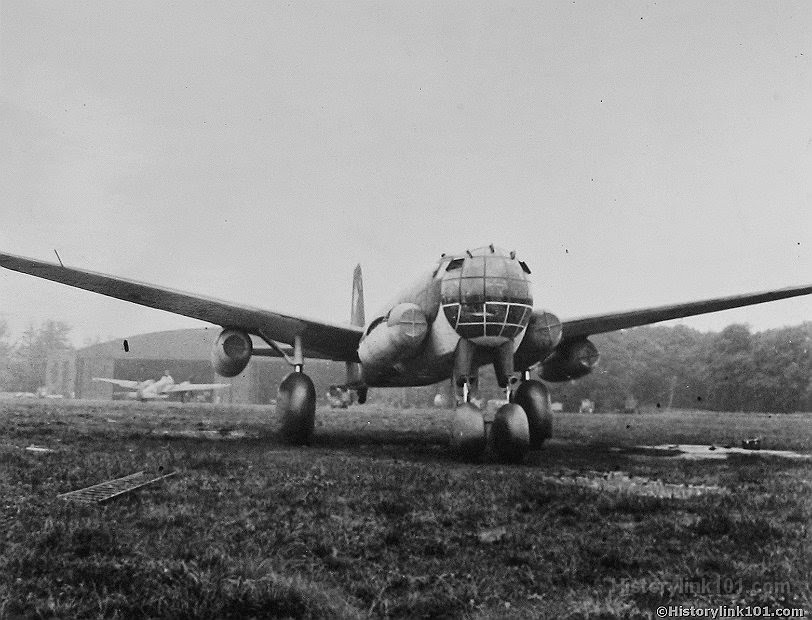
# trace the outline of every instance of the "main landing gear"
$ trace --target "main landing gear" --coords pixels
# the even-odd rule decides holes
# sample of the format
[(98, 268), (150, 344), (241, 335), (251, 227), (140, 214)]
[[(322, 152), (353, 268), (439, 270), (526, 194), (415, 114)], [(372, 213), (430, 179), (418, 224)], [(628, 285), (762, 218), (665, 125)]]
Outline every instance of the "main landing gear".
[(454, 391), (456, 406), (451, 428), (451, 446), (462, 457), (472, 459), (481, 456), (488, 446), (499, 460), (510, 462), (520, 462), (528, 451), (541, 448), (544, 441), (552, 435), (552, 415), (548, 390), (540, 381), (531, 380), (529, 371), (524, 371), (518, 379), (513, 370), (512, 350), (509, 344), (495, 350), (494, 366), (500, 387), (505, 388), (508, 402), (497, 409), (489, 433), (487, 433), (483, 413), (474, 403), (472, 397), (476, 393), (478, 381), (478, 371), (473, 364), (475, 346), (470, 341), (460, 340), (456, 353), (452, 386)]
[(309, 445), (312, 440), (315, 423), (316, 393), (314, 385), (310, 377), (303, 372), (303, 354), (301, 340), (297, 335), (294, 344), (294, 352), (292, 362), (294, 370), (284, 378), (279, 387), (277, 399), (277, 414), (281, 420), (281, 433), (284, 440), (289, 443)]

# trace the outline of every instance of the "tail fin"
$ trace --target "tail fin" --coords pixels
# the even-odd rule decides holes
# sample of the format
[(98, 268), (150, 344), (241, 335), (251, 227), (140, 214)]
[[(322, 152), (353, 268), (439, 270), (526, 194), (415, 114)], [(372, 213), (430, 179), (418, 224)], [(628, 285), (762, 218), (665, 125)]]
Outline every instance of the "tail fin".
[[(365, 323), (364, 298), (361, 266), (360, 264), (355, 267), (353, 275), (353, 279), (350, 322), (353, 325), (364, 327)], [(357, 362), (346, 362), (346, 386), (363, 386), (363, 380), (361, 364)], [(366, 391), (359, 391), (359, 402), (364, 402), (366, 399)], [(363, 398), (360, 396), (363, 392)]]
[(362, 273), (360, 263), (355, 268), (353, 276), (353, 282), (351, 308), (351, 314), (350, 321), (352, 325), (361, 326), (365, 326), (364, 296), (363, 289)]

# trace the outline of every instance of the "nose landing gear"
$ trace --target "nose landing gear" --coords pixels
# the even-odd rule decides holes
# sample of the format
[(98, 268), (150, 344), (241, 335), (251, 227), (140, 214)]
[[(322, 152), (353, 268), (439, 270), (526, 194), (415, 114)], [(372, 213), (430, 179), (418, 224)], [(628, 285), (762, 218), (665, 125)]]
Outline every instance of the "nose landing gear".
[(463, 402), (456, 406), (451, 429), (451, 445), (453, 450), (463, 458), (474, 459), (478, 457), (484, 452), (486, 445), (485, 426), (482, 412), (473, 404), (469, 402)]
[(496, 411), (492, 424), (486, 425), (482, 412), (474, 403), (478, 380), (478, 372), (473, 363), (475, 345), (463, 339), (459, 342), (455, 357), (454, 374), (452, 380), (456, 406), (451, 426), (451, 448), (464, 458), (479, 458), (489, 446), (497, 460), (509, 462), (521, 462), (528, 450), (540, 448), (544, 440), (550, 436), (552, 423), (547, 389), (542, 383), (529, 380), (529, 372), (522, 373), (521, 383), (513, 368), (513, 352), (511, 346), (501, 347), (494, 352), (494, 366), (498, 382), (505, 390), (507, 402)]
[(499, 460), (510, 462), (521, 462), (530, 445), (530, 432), (527, 415), (523, 408), (515, 403), (507, 403), (497, 410), (491, 429), (490, 436), (493, 451)]
[(521, 462), (527, 451), (541, 449), (542, 443), (552, 435), (552, 415), (548, 389), (539, 381), (530, 379), (530, 372), (515, 373), (513, 367), (512, 350), (507, 347), (495, 351), (494, 366), (499, 384), (504, 388), (508, 403), (503, 405), (496, 411), (492, 424), (486, 425), (482, 412), (474, 403), (478, 380), (477, 370), (473, 367), (474, 345), (467, 340), (460, 340), (457, 348), (452, 383), (456, 406), (451, 426), (451, 448), (463, 458), (479, 458), (489, 446), (496, 459), (508, 462)]
[(452, 390), (454, 395), (455, 411), (451, 426), (451, 436), (450, 441), (452, 449), (460, 456), (467, 459), (474, 459), (478, 457), (484, 452), (486, 445), (485, 425), (483, 415), (479, 408), (471, 400), (476, 395), (478, 384), (478, 374), (473, 367), (473, 358), (475, 347), (470, 341), (460, 339), (455, 355), (454, 372), (452, 378)]
[(508, 342), (496, 349), (493, 358), (493, 366), (499, 386), (505, 389), (505, 395), (508, 403), (501, 406), (496, 412), (490, 432), (490, 442), (494, 453), (499, 460), (510, 462), (521, 462), (530, 445), (530, 433), (527, 415), (521, 404), (517, 403), (513, 397), (516, 378), (514, 371), (512, 342)]

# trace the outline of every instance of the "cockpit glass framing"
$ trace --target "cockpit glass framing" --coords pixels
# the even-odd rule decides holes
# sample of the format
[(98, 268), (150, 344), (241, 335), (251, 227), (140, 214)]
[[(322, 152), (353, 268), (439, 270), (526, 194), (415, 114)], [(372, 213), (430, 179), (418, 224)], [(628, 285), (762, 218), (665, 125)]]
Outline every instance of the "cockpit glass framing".
[(462, 277), (484, 277), (485, 273), (485, 256), (475, 256), (465, 260), (463, 264), (462, 273)]
[(532, 298), (527, 268), (518, 261), (503, 254), (486, 254), (453, 259), (446, 269), (441, 286), (441, 301), (446, 319), (460, 336), (471, 339), (482, 337), (514, 338), (527, 326), (532, 312)]

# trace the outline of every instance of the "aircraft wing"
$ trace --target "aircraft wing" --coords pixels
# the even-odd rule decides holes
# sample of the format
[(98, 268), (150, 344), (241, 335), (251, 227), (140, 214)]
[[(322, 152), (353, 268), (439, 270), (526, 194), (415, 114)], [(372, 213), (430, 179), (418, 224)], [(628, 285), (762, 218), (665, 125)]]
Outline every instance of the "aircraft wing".
[(161, 393), (174, 393), (198, 391), (208, 391), (226, 388), (226, 387), (230, 387), (230, 384), (189, 384), (184, 383), (166, 387)]
[(0, 266), (13, 270), (149, 307), (163, 310), (223, 326), (243, 329), (251, 334), (283, 343), (292, 344), (296, 335), (301, 336), (306, 357), (344, 361), (358, 361), (357, 346), (363, 334), (363, 327), (337, 324), (287, 315), (109, 275), (64, 266), (15, 255), (0, 253)]
[(731, 296), (671, 305), (612, 313), (587, 316), (562, 321), (563, 336), (562, 341), (575, 339), (591, 335), (680, 318), (804, 295), (812, 294), (812, 285), (806, 285), (756, 293)]
[(93, 377), (92, 380), (97, 381), (110, 383), (125, 388), (133, 389), (138, 388), (139, 382), (130, 380), (122, 380), (107, 378), (101, 378)]

